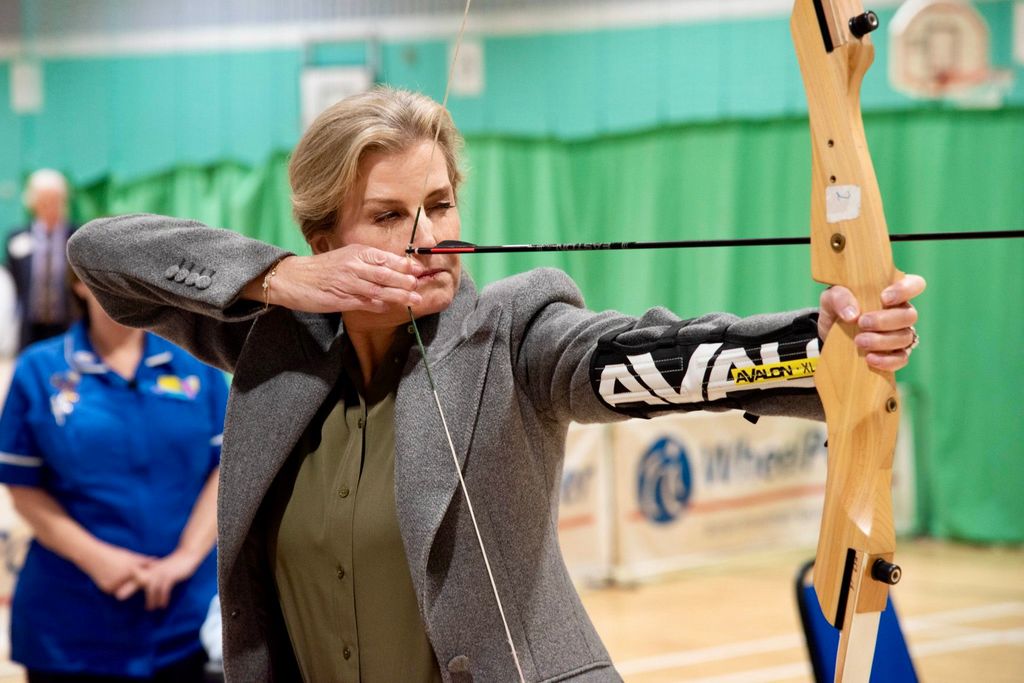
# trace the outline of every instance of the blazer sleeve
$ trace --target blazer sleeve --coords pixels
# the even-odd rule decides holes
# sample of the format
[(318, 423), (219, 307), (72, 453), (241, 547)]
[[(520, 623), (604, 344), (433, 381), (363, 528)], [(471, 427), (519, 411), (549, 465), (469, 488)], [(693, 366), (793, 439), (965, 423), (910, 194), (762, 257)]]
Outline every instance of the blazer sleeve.
[(536, 406), (556, 418), (587, 422), (609, 421), (629, 417), (651, 417), (677, 411), (738, 409), (754, 415), (784, 415), (823, 420), (823, 411), (812, 380), (821, 343), (817, 336), (817, 311), (812, 309), (742, 318), (726, 313), (713, 313), (686, 320), (663, 308), (652, 308), (638, 318), (614, 312), (595, 313), (585, 309), (578, 288), (566, 274), (553, 270), (539, 270), (511, 280), (521, 279), (510, 292), (514, 315), (512, 338), (517, 375)]
[(232, 373), (252, 320), (262, 312), (261, 304), (239, 299), (242, 288), (290, 252), (228, 230), (211, 228), (195, 221), (145, 214), (135, 214), (95, 220), (79, 228), (68, 242), (68, 256), (72, 266), (112, 318), (126, 325), (148, 329), (184, 348), (201, 360)]

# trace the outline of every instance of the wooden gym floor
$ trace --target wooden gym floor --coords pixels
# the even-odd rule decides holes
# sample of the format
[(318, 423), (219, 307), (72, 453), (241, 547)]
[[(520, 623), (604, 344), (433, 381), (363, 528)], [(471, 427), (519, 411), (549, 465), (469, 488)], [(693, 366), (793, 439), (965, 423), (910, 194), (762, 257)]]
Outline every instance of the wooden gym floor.
[[(633, 683), (791, 683), (812, 681), (795, 604), (793, 584), (797, 568), (814, 554), (810, 547), (802, 552), (764, 554), (712, 567), (680, 573), (669, 580), (633, 587), (584, 591), (585, 604), (626, 682)], [(893, 599), (921, 681), (929, 683), (977, 681), (991, 683), (1024, 681), (1024, 549), (989, 548), (925, 541), (905, 541), (898, 545), (897, 559), (904, 571), (903, 581), (893, 589)]]
[[(814, 552), (807, 551), (763, 554), (710, 567), (682, 572), (668, 579), (632, 587), (584, 589), (583, 600), (625, 680), (630, 683), (791, 683), (812, 681), (793, 599), (793, 578), (798, 566)], [(905, 578), (892, 592), (920, 679), (929, 683), (962, 683), (966, 681), (992, 683), (1024, 681), (1024, 549), (988, 548), (927, 541), (904, 541), (896, 554)], [(0, 666), (0, 683), (20, 683), (23, 679), (11, 664)]]

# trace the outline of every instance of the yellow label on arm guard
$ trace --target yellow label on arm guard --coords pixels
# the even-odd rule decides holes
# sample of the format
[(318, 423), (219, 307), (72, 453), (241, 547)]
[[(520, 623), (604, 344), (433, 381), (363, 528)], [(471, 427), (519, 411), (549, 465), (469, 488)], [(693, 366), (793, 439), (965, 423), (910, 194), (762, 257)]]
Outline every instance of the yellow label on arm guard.
[(817, 360), (813, 357), (775, 363), (734, 368), (731, 372), (733, 381), (737, 384), (753, 384), (777, 381), (782, 381), (814, 376)]

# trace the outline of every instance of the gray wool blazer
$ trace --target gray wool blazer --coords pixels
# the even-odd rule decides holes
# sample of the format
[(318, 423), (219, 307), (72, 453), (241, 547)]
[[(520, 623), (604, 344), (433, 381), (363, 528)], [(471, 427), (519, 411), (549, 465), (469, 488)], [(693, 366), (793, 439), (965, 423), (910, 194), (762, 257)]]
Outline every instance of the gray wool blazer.
[[(597, 396), (590, 375), (590, 359), (599, 338), (622, 329), (635, 339), (658, 336), (674, 326), (681, 337), (697, 340), (725, 329), (757, 333), (808, 315), (807, 311), (744, 320), (719, 313), (684, 322), (664, 309), (653, 309), (641, 318), (587, 311), (576, 285), (561, 271), (542, 269), (509, 278), (478, 292), (466, 274), (449, 309), (421, 320), (424, 342), (526, 678), (530, 681), (611, 681), (618, 676), (569, 579), (557, 541), (557, 512), (564, 445), (568, 423), (623, 419)], [(234, 375), (224, 437), (218, 510), (219, 580), (224, 622), (225, 671), (229, 682), (300, 680), (280, 611), (265, 552), (261, 503), (273, 479), (341, 373), (342, 316), (307, 314), (238, 300), (240, 290), (288, 252), (225, 230), (208, 228), (195, 222), (145, 214), (97, 220), (81, 228), (69, 242), (70, 262), (112, 316), (123, 323), (151, 330)], [(395, 409), (395, 493), (399, 523), (421, 614), (444, 680), (464, 683), (518, 680), (418, 349), (411, 349), (398, 390)], [(816, 396), (774, 396), (769, 392), (756, 392), (742, 407), (755, 413), (821, 416)]]

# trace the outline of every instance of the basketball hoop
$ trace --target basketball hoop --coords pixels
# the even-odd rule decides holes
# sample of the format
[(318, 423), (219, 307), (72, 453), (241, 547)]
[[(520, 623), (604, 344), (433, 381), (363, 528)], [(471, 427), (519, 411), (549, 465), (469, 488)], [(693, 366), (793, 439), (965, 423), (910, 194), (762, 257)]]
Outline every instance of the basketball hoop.
[(1012, 82), (1012, 73), (992, 69), (989, 56), (990, 36), (987, 24), (973, 5), (963, 0), (911, 0), (900, 7), (890, 25), (890, 44), (889, 77), (894, 89), (919, 99), (950, 100), (963, 106), (984, 107), (999, 107)]

